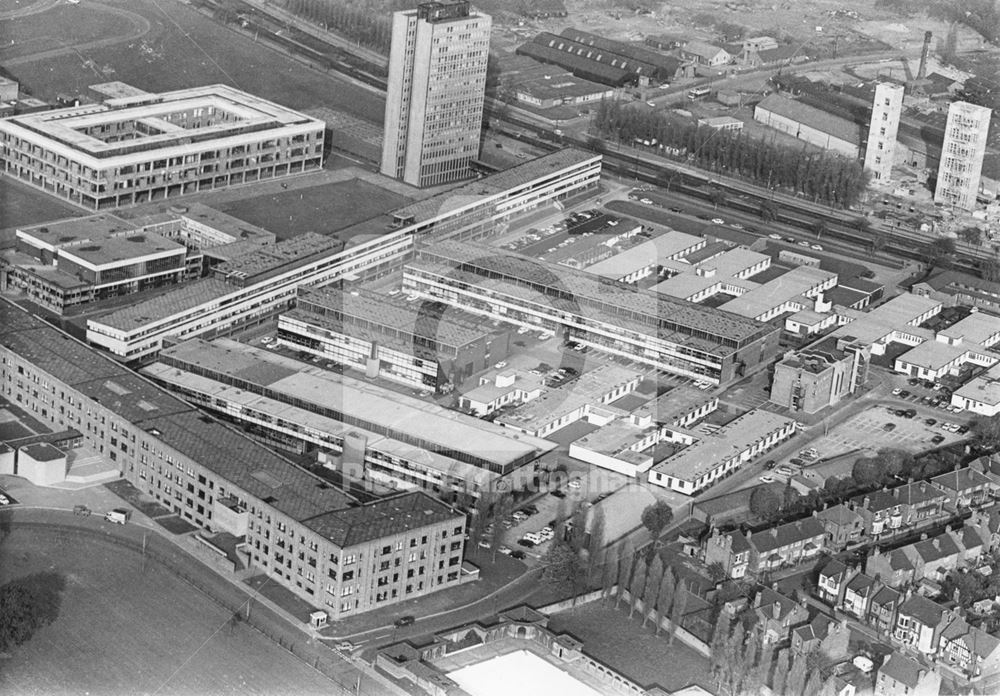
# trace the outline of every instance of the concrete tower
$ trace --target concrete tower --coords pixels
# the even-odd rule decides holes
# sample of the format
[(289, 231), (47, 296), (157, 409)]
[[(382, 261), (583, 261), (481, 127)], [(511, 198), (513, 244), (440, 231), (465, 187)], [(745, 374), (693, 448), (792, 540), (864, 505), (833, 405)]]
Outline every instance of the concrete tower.
[(891, 178), (895, 153), (896, 139), (901, 113), (904, 91), (904, 86), (892, 83), (878, 83), (876, 86), (864, 162), (864, 166), (871, 174), (873, 184), (888, 182)]
[(992, 109), (960, 101), (951, 104), (949, 109), (935, 191), (933, 200), (971, 211), (975, 205), (986, 146)]
[(488, 60), (491, 17), (470, 11), (468, 0), (453, 2), (427, 2), (410, 11), (395, 12), (393, 16), (381, 173), (419, 187), (438, 185), (470, 176), (470, 162), (478, 156)]

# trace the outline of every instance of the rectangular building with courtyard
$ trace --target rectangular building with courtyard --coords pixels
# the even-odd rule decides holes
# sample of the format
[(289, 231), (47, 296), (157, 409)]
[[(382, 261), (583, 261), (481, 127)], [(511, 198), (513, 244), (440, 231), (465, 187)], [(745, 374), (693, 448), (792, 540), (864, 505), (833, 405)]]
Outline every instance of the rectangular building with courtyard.
[(81, 207), (98, 210), (127, 206), (319, 169), (323, 166), (324, 122), (223, 84), (108, 99), (102, 103), (27, 114), (0, 119), (0, 172)]

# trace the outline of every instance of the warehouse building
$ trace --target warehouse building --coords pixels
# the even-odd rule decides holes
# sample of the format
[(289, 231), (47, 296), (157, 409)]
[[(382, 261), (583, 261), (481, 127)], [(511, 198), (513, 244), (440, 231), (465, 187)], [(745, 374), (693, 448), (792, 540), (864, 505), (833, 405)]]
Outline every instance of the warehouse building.
[(755, 106), (754, 119), (768, 126), (823, 149), (828, 150), (853, 158), (860, 157), (861, 127), (846, 119), (780, 95), (773, 94), (766, 97)]

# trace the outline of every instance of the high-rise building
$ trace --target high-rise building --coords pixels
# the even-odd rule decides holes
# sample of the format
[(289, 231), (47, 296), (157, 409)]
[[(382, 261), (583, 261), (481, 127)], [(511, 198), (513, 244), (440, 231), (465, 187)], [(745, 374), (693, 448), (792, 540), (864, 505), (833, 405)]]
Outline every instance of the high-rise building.
[(978, 191), (992, 109), (960, 101), (951, 104), (949, 109), (935, 191), (934, 200), (967, 210), (973, 209)]
[(462, 179), (470, 175), (470, 162), (478, 156), (484, 99), (491, 24), (491, 17), (470, 11), (468, 0), (453, 2), (428, 2), (419, 5), (416, 10), (396, 12), (393, 17), (381, 173), (419, 187), (437, 185)]
[(874, 183), (882, 183), (890, 180), (895, 152), (896, 137), (900, 120), (904, 91), (903, 85), (891, 83), (878, 83), (876, 86), (864, 162), (865, 169), (870, 172)]

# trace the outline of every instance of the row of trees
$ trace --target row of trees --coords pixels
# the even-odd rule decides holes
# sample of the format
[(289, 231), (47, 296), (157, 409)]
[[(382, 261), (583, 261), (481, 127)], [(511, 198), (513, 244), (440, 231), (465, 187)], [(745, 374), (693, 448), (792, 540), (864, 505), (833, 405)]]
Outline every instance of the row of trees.
[(624, 142), (653, 141), (671, 151), (683, 153), (688, 160), (707, 170), (739, 175), (758, 185), (788, 190), (834, 207), (844, 208), (856, 204), (867, 187), (868, 176), (858, 161), (826, 152), (811, 152), (805, 147), (790, 147), (751, 137), (742, 131), (721, 131), (694, 124), (668, 114), (631, 108), (620, 100), (602, 100), (595, 110), (593, 126), (600, 135), (614, 137)]
[(287, 0), (287, 10), (315, 24), (319, 24), (367, 47), (385, 54), (389, 52), (391, 37), (391, 21), (389, 12), (409, 7), (410, 3), (359, 3), (355, 2), (347, 3), (334, 0)]

